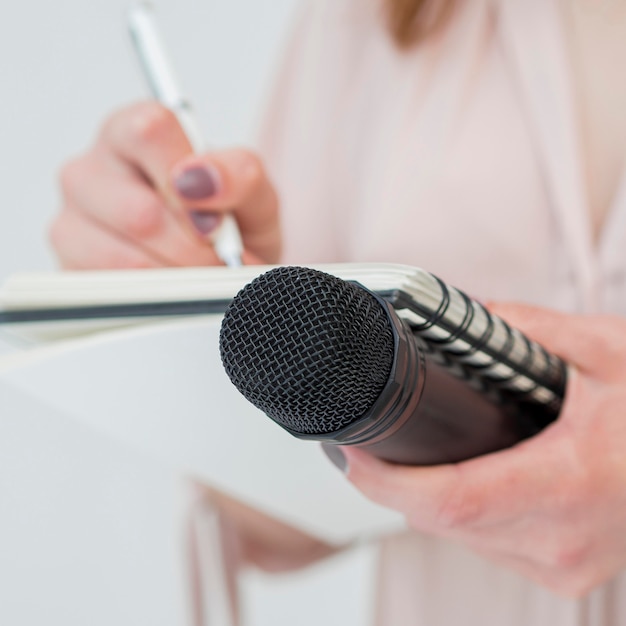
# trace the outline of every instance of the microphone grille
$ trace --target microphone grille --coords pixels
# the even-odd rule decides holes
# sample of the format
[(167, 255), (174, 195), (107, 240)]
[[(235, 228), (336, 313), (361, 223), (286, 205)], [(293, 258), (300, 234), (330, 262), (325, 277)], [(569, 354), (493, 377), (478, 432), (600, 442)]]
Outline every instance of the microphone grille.
[(394, 357), (394, 338), (391, 323), (383, 306), (370, 292), (357, 285), (319, 271), (300, 267), (279, 267), (259, 276), (236, 295), (225, 313), (220, 334), (220, 353), (226, 372), (237, 389), (251, 402), (279, 424), (299, 434), (320, 435), (334, 432), (356, 421), (371, 408), (381, 393), (390, 375)]

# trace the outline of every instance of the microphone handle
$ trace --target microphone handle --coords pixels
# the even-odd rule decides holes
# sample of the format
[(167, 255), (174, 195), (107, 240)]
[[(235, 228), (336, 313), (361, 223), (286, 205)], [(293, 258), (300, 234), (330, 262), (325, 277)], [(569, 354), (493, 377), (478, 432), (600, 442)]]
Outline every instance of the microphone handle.
[(455, 463), (510, 447), (538, 432), (532, 413), (517, 409), (515, 405), (497, 404), (450, 375), (443, 369), (426, 358), (422, 365), (421, 374), (425, 381), (419, 402), (412, 412), (404, 416), (398, 429), (391, 429), (382, 436), (368, 443), (354, 444), (387, 461), (409, 465), (434, 465), (448, 463)]

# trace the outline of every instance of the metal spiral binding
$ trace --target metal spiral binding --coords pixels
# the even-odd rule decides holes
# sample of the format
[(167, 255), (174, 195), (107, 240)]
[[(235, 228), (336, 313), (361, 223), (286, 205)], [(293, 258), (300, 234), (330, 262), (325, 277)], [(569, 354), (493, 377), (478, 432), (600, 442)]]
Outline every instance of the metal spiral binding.
[(498, 317), (490, 314), (482, 305), (459, 290), (449, 286), (433, 275), (423, 270), (416, 270), (400, 290), (378, 293), (390, 301), (400, 316), (408, 323), (415, 335), (423, 340), (434, 355), (439, 354), (439, 362), (457, 376), (470, 379), (479, 385), (481, 381), (519, 401), (544, 406), (556, 416), (560, 410), (563, 398), (566, 378), (566, 368), (562, 359), (548, 353), (543, 347), (529, 339)]

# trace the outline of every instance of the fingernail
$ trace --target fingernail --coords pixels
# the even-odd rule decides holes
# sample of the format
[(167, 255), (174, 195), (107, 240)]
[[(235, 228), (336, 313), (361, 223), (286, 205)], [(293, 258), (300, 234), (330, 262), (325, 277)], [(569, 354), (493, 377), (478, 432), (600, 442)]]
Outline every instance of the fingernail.
[(323, 451), (330, 460), (342, 473), (347, 474), (348, 472), (348, 465), (347, 460), (340, 446), (323, 443), (321, 446)]
[(220, 214), (207, 211), (189, 211), (190, 218), (193, 225), (200, 234), (204, 236), (215, 230), (221, 221), (222, 217)]
[(219, 189), (219, 177), (216, 171), (212, 168), (204, 166), (196, 166), (185, 169), (175, 177), (174, 184), (179, 194), (183, 197), (190, 200), (199, 200), (208, 198), (216, 194)]

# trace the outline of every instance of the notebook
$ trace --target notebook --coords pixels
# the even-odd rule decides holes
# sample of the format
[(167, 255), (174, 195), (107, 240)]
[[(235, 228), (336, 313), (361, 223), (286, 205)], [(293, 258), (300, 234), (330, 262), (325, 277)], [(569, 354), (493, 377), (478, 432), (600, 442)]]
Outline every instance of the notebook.
[[(297, 441), (246, 401), (234, 388), (224, 373), (219, 356), (218, 341), (222, 312), (237, 291), (267, 267), (237, 269), (181, 269), (132, 272), (97, 272), (25, 274), (11, 277), (0, 290), (0, 328), (22, 347), (0, 358), (0, 382), (26, 394), (102, 437), (114, 440), (152, 458), (184, 476), (209, 484), (272, 516), (337, 545), (395, 531), (405, 526), (399, 514), (373, 504), (352, 487), (326, 458), (317, 443)], [(345, 277), (383, 286), (399, 270), (393, 267), (342, 266), (333, 270)]]

